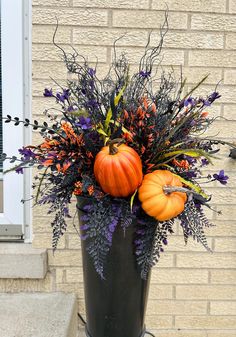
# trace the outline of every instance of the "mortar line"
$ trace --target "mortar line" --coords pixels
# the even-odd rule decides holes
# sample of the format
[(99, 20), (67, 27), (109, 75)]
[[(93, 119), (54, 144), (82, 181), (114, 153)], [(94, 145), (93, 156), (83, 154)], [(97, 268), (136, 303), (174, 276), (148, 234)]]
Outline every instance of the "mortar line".
[(226, 0), (226, 13), (229, 13), (229, 0)]

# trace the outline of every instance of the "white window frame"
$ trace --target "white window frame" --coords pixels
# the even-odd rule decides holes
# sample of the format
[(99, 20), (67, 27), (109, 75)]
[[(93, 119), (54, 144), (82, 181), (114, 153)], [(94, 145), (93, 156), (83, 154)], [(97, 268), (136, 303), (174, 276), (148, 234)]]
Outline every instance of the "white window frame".
[[(1, 19), (2, 63), (2, 106), (3, 116), (10, 115), (13, 117), (17, 116), (22, 120), (26, 118), (30, 119), (31, 111), (31, 10), (31, 0), (1, 0)], [(3, 175), (3, 213), (0, 213), (0, 230), (8, 231), (9, 236), (19, 236), (20, 232), (24, 238), (25, 242), (31, 242), (32, 237), (31, 222), (31, 202), (21, 203), (22, 199), (30, 199), (31, 191), (31, 176), (28, 168), (23, 175), (12, 172)], [(31, 142), (31, 132), (30, 128), (24, 128), (22, 124), (16, 126), (12, 123), (3, 123), (3, 152), (9, 155), (14, 155), (19, 156), (18, 149)], [(6, 160), (3, 164), (3, 172), (15, 165)]]

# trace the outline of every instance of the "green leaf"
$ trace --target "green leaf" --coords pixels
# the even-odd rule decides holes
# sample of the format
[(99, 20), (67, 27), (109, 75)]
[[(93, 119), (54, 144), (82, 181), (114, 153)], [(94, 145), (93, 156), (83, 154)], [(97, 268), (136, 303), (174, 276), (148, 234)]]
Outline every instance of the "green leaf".
[[(132, 136), (132, 135), (126, 128), (122, 126), (122, 128), (121, 128), (123, 133), (127, 133)], [(122, 125), (120, 123), (116, 121), (116, 123), (114, 120), (110, 120), (110, 123), (114, 124), (119, 127), (120, 126)]]
[(132, 211), (134, 199), (137, 193), (138, 189), (137, 188), (131, 197), (130, 202), (130, 207), (132, 213)]
[(123, 94), (126, 88), (127, 84), (126, 82), (125, 84), (121, 89), (117, 95), (115, 95), (114, 100), (114, 107), (111, 106), (108, 111), (107, 114), (104, 127), (105, 131), (107, 132), (112, 116), (113, 108), (118, 106), (116, 105), (118, 105)]
[(106, 137), (108, 137), (107, 133), (101, 128), (98, 128), (97, 131), (98, 133)]
[(200, 149), (184, 149), (180, 150), (172, 151), (171, 152), (163, 154), (157, 161), (172, 157), (176, 157), (180, 155), (186, 155), (195, 158), (203, 157), (207, 158), (210, 163), (211, 163), (211, 161), (210, 157), (213, 157), (206, 152)]
[(199, 194), (206, 199), (210, 198), (209, 197), (208, 195), (204, 193), (202, 189), (197, 185), (196, 185), (193, 183), (187, 180), (186, 180), (180, 176), (176, 174), (173, 174), (177, 177), (178, 177), (183, 184), (189, 187), (197, 193)]

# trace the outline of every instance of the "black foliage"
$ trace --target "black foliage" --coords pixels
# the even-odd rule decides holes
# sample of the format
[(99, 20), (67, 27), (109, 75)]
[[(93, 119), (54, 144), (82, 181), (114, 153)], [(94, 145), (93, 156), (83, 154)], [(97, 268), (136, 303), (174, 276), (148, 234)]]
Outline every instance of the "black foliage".
[(168, 244), (167, 238), (169, 234), (174, 233), (172, 228), (174, 221), (170, 220), (164, 222), (160, 222), (153, 218), (146, 215), (143, 215), (138, 222), (138, 226), (136, 232), (137, 236), (135, 242), (136, 248), (137, 262), (140, 268), (141, 272), (141, 278), (146, 279), (151, 268), (158, 262), (160, 257), (160, 253), (164, 252), (163, 246)]
[(9, 115), (5, 116), (7, 117), (3, 117), (4, 122), (7, 123), (13, 122), (15, 126), (18, 126), (22, 122), (25, 127), (32, 126), (33, 130), (38, 130), (39, 128), (42, 133), (46, 132), (46, 130), (49, 134), (53, 134), (56, 133), (57, 126), (56, 128), (54, 124), (52, 127), (49, 127), (48, 123), (47, 122), (43, 122), (43, 125), (40, 125), (38, 121), (36, 119), (32, 124), (28, 118), (26, 118), (23, 120), (21, 120), (17, 117), (13, 117)]
[(202, 210), (197, 207), (193, 200), (191, 200), (186, 203), (184, 211), (179, 215), (180, 223), (182, 227), (184, 236), (184, 240), (186, 244), (187, 242), (189, 237), (192, 236), (194, 240), (201, 243), (208, 251), (212, 251), (211, 250), (208, 245), (206, 237), (204, 231), (204, 227), (207, 227), (212, 226), (208, 219), (207, 218), (204, 214)]
[(93, 261), (96, 270), (103, 280), (106, 276), (104, 271), (106, 258), (112, 244), (113, 234), (118, 224), (125, 230), (131, 224), (135, 215), (131, 212), (129, 202), (124, 199), (118, 199), (111, 201), (111, 197), (106, 197), (99, 200), (94, 199), (81, 208), (81, 217), (80, 215), (81, 224), (80, 228), (82, 233), (81, 239), (87, 240), (87, 250)]
[(51, 223), (53, 235), (52, 238), (52, 246), (53, 250), (56, 250), (59, 240), (64, 233), (65, 233), (67, 226), (64, 216), (64, 213), (60, 210), (58, 210), (55, 215), (53, 222)]

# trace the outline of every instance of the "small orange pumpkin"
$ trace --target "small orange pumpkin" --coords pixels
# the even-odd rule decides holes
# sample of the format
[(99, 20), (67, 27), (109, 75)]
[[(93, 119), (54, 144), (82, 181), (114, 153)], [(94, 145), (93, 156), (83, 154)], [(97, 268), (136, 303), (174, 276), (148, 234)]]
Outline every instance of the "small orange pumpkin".
[(126, 197), (132, 194), (140, 185), (143, 179), (141, 159), (136, 151), (130, 147), (124, 144), (124, 139), (115, 139), (110, 142), (108, 146), (103, 147), (97, 155), (95, 159), (94, 170), (95, 177), (105, 193), (109, 193), (111, 195), (115, 197)]
[[(182, 184), (179, 178), (171, 173), (170, 171), (164, 170), (157, 170), (153, 172), (145, 175), (141, 186), (139, 189), (139, 198), (142, 204), (142, 207), (147, 214), (155, 218), (160, 221), (170, 220), (180, 214), (184, 210), (184, 206), (187, 199), (186, 193), (175, 191), (175, 187), (182, 187)], [(165, 192), (165, 187), (173, 190), (173, 192)]]

